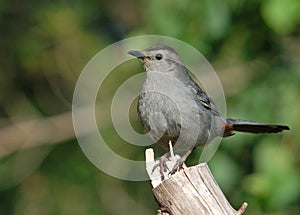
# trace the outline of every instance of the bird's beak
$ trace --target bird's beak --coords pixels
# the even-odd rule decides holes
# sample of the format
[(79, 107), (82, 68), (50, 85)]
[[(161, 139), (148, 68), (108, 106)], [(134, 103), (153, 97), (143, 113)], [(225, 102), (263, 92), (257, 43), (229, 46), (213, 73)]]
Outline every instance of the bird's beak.
[(145, 55), (140, 51), (131, 50), (127, 53), (140, 59), (146, 58), (145, 57)]

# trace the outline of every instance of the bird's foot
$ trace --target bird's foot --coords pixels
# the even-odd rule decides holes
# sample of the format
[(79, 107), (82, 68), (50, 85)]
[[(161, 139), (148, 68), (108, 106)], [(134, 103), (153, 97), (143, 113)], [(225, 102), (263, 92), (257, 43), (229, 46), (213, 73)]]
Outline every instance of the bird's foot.
[(183, 168), (184, 163), (189, 155), (190, 155), (193, 149), (189, 149), (183, 156), (176, 161), (176, 163), (170, 172), (171, 175), (175, 173), (181, 169)]
[[(169, 178), (169, 175), (171, 175), (182, 169), (185, 161), (192, 151), (192, 149), (189, 149), (181, 158), (179, 155), (175, 155), (169, 152), (160, 157), (158, 163), (153, 166), (151, 175), (152, 174), (153, 176), (154, 172), (159, 172), (160, 177), (161, 175), (161, 180), (163, 180)], [(156, 169), (159, 168), (159, 170)]]
[(168, 175), (172, 175), (176, 173), (178, 171), (183, 168), (184, 163), (186, 159), (185, 157), (179, 157), (178, 155), (174, 158), (172, 158), (168, 152), (161, 157), (159, 159), (159, 163), (155, 164), (152, 170), (152, 174), (158, 167), (161, 176), (163, 180), (164, 179), (168, 178)]
[(155, 165), (154, 166), (152, 170), (152, 174), (155, 170), (155, 169), (159, 168), (159, 169), (161, 176), (165, 176), (164, 175), (169, 169), (166, 163), (170, 160), (170, 153), (167, 153), (165, 154), (159, 158), (159, 163)]
[(183, 166), (186, 159), (183, 158), (185, 157), (182, 157), (176, 161), (176, 163), (173, 168), (170, 172), (169, 174), (173, 175), (174, 174), (184, 168), (183, 167)]

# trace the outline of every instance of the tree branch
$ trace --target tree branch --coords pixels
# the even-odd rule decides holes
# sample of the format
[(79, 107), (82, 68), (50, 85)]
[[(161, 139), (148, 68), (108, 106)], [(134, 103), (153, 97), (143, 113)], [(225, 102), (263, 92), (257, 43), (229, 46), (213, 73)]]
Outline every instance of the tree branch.
[[(247, 207), (247, 203), (243, 203), (240, 209), (236, 211), (230, 204), (221, 190), (208, 167), (209, 166), (205, 163), (198, 164), (200, 165), (182, 169), (165, 180), (161, 180), (158, 184), (158, 180), (162, 177), (153, 176), (153, 174), (156, 170), (149, 172), (149, 167), (147, 170), (154, 186), (153, 193), (161, 207), (157, 214), (164, 215), (174, 215), (189, 214), (222, 215), (226, 214), (231, 215), (242, 215), (245, 211)], [(146, 159), (148, 168), (151, 161)]]

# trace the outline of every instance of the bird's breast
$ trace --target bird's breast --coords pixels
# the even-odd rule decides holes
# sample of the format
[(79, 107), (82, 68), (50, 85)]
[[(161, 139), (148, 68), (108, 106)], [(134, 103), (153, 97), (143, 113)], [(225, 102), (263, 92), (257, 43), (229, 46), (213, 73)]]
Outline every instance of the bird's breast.
[(148, 74), (138, 101), (138, 113), (141, 121), (146, 131), (151, 131), (158, 134), (155, 135), (161, 135), (165, 132), (171, 136), (178, 136), (182, 127), (187, 127), (199, 123), (198, 109), (190, 91), (181, 81), (171, 76), (159, 74), (152, 74)]

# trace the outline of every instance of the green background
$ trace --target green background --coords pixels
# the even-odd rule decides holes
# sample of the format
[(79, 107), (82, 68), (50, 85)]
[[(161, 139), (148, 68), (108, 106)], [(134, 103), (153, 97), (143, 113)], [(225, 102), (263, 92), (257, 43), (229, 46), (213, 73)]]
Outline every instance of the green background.
[[(237, 134), (233, 137), (224, 140), (209, 165), (215, 177), (231, 204), (237, 209), (245, 200), (250, 205), (246, 214), (269, 214), (275, 215), (300, 213), (300, 174), (299, 167), (300, 119), (299, 115), (300, 105), (300, 1), (296, 0), (247, 1), (243, 0), (209, 0), (195, 1), (167, 0), (139, 1), (135, 0), (85, 1), (81, 0), (61, 1), (29, 1), (1, 1), (0, 8), (0, 214), (33, 215), (59, 214), (63, 215), (102, 214), (108, 215), (131, 214), (155, 214), (158, 206), (152, 195), (150, 182), (132, 182), (120, 180), (107, 175), (92, 165), (82, 152), (73, 133), (70, 115), (72, 96), (77, 79), (85, 65), (96, 53), (110, 44), (126, 37), (151, 34), (170, 36), (183, 41), (195, 47), (209, 60), (218, 74), (223, 85), (226, 96), (228, 116), (258, 121), (287, 124), (292, 130), (280, 134), (264, 135)], [(113, 128), (110, 117), (110, 106), (112, 97), (119, 85), (133, 75), (143, 70), (138, 61), (130, 61), (109, 76), (103, 85), (98, 100), (104, 106), (96, 112), (99, 114), (99, 128), (112, 149), (124, 157), (143, 161), (145, 148), (131, 146), (123, 142)], [(131, 120), (134, 128), (141, 132), (133, 103), (131, 114)], [(189, 165), (195, 164), (201, 152), (200, 148), (188, 160)]]

